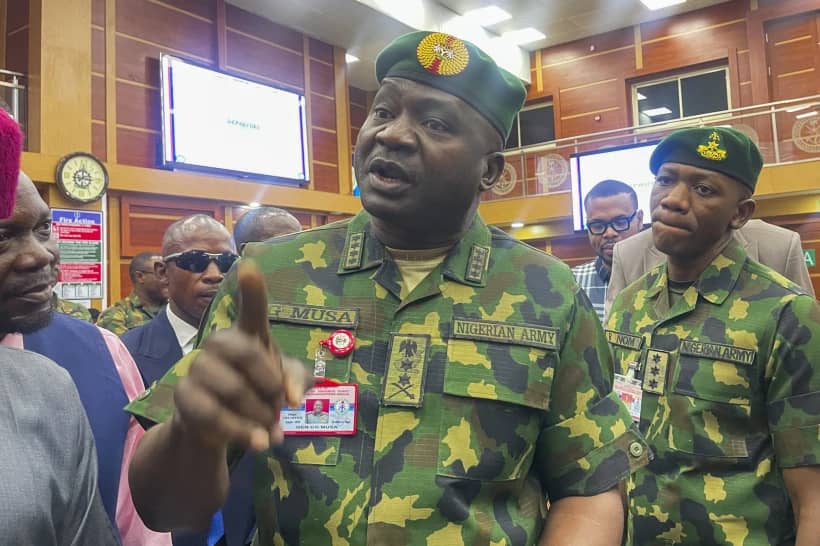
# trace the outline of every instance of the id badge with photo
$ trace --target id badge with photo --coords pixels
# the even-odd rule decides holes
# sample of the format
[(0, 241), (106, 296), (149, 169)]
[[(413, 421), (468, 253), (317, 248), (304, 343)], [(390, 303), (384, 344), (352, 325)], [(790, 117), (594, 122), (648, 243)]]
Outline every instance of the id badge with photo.
[(358, 401), (358, 385), (325, 380), (307, 391), (301, 405), (295, 408), (283, 407), (280, 416), (280, 423), (285, 435), (355, 435), (357, 429)]
[(634, 378), (634, 374), (625, 375), (614, 374), (614, 382), (613, 389), (624, 403), (629, 411), (630, 415), (635, 422), (639, 424), (641, 417), (642, 391), (641, 381)]

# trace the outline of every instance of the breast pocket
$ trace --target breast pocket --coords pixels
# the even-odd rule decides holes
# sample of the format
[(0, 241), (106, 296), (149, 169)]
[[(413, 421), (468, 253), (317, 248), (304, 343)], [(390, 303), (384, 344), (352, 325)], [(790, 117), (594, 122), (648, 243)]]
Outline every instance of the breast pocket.
[(672, 381), (672, 394), (669, 398), (671, 412), (668, 436), (669, 446), (674, 450), (709, 458), (743, 459), (749, 457), (750, 447), (757, 439), (751, 413), (754, 389), (753, 366), (746, 364), (685, 355), (678, 355), (678, 365)]
[(442, 476), (487, 481), (505, 481), (516, 480), (527, 474), (531, 466), (544, 412), (549, 406), (551, 383), (557, 357), (557, 351), (538, 347), (458, 339), (450, 339), (448, 343), (439, 434), (438, 463), (437, 473)]

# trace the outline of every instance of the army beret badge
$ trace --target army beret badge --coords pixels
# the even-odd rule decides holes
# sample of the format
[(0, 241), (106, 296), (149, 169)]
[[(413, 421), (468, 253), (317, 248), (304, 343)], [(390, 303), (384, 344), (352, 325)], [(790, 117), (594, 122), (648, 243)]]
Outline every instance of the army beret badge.
[(707, 143), (698, 145), (697, 150), (698, 154), (703, 158), (715, 161), (721, 161), (727, 158), (727, 150), (720, 148), (720, 135), (714, 130), (710, 135)]
[(464, 42), (448, 34), (435, 32), (428, 35), (421, 40), (417, 47), (417, 58), (420, 64), (428, 71), (436, 75), (450, 76), (458, 74), (465, 70), (469, 63), (469, 52)]

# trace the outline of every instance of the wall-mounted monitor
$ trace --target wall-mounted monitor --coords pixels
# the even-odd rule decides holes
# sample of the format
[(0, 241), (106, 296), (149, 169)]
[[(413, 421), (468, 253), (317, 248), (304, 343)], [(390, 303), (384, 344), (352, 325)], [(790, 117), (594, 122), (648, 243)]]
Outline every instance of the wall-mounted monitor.
[(658, 142), (654, 141), (650, 143), (643, 143), (574, 154), (570, 158), (571, 186), (574, 230), (579, 231), (586, 229), (586, 220), (583, 202), (585, 195), (600, 181), (608, 179), (616, 179), (633, 187), (638, 197), (639, 208), (643, 210), (645, 222), (649, 222), (651, 211), (649, 207), (649, 200), (654, 178), (649, 169), (649, 159)]
[(174, 56), (163, 54), (160, 59), (161, 73), (163, 166), (168, 168), (197, 170), (251, 179), (296, 185), (306, 184), (308, 180), (308, 163), (305, 97), (298, 93), (258, 83), (213, 70)]

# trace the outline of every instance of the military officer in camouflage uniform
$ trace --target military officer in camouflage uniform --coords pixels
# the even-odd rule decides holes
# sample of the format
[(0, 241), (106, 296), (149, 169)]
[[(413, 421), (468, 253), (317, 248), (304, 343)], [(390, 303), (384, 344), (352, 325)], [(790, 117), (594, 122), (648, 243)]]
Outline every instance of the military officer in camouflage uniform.
[(63, 314), (88, 322), (93, 323), (93, 320), (89, 309), (82, 305), (71, 301), (59, 298), (55, 291), (52, 295), (52, 307), (54, 311)]
[(700, 128), (678, 131), (659, 143), (649, 162), (656, 179), (650, 202), (654, 243), (669, 259), (618, 294), (605, 331), (617, 361), (616, 391), (623, 386), (625, 395), (656, 458), (628, 479), (629, 512), (628, 543), (633, 545), (678, 544), (780, 545), (820, 543), (820, 317), (820, 308), (814, 298), (776, 272), (752, 260), (730, 235), (747, 221), (756, 207), (751, 197), (763, 162), (759, 151), (747, 136), (728, 128)]
[(162, 258), (157, 252), (142, 252), (134, 257), (129, 266), (129, 274), (133, 287), (131, 293), (124, 299), (116, 302), (102, 312), (96, 324), (120, 336), (126, 332), (148, 322), (154, 318), (166, 303), (168, 298), (168, 288), (167, 283), (160, 279), (155, 270), (155, 264), (162, 262)]
[[(203, 524), (224, 498), (228, 478), (225, 462), (228, 443), (259, 449), (255, 496), (260, 544), (371, 545), (619, 544), (624, 520), (618, 485), (632, 470), (648, 462), (649, 452), (612, 388), (612, 359), (596, 314), (563, 263), (486, 225), (476, 213), (480, 193), (491, 188), (503, 170), (503, 143), (526, 94), (522, 84), (473, 45), (442, 33), (416, 32), (397, 39), (380, 54), (375, 67), (381, 86), (356, 144), (356, 169), (365, 210), (350, 220), (248, 246), (241, 261), (254, 260), (267, 280), (267, 308), (262, 319), (283, 353), (300, 359), (330, 380), (359, 388), (356, 403), (332, 405), (357, 412), (357, 429), (353, 435), (288, 436), (280, 446), (267, 451), (268, 430), (276, 423), (271, 401), (282, 400), (282, 381), (257, 340), (247, 335), (246, 303), (254, 303), (234, 269), (225, 279), (201, 328), (202, 348), (181, 361), (129, 411), (161, 424), (146, 433), (131, 469), (132, 493), (146, 522), (159, 528)], [(286, 366), (284, 376), (288, 400), (300, 399), (293, 370)], [(328, 352), (325, 347), (350, 348), (350, 333), (356, 346), (352, 352)], [(553, 501), (547, 518), (545, 496)]]

